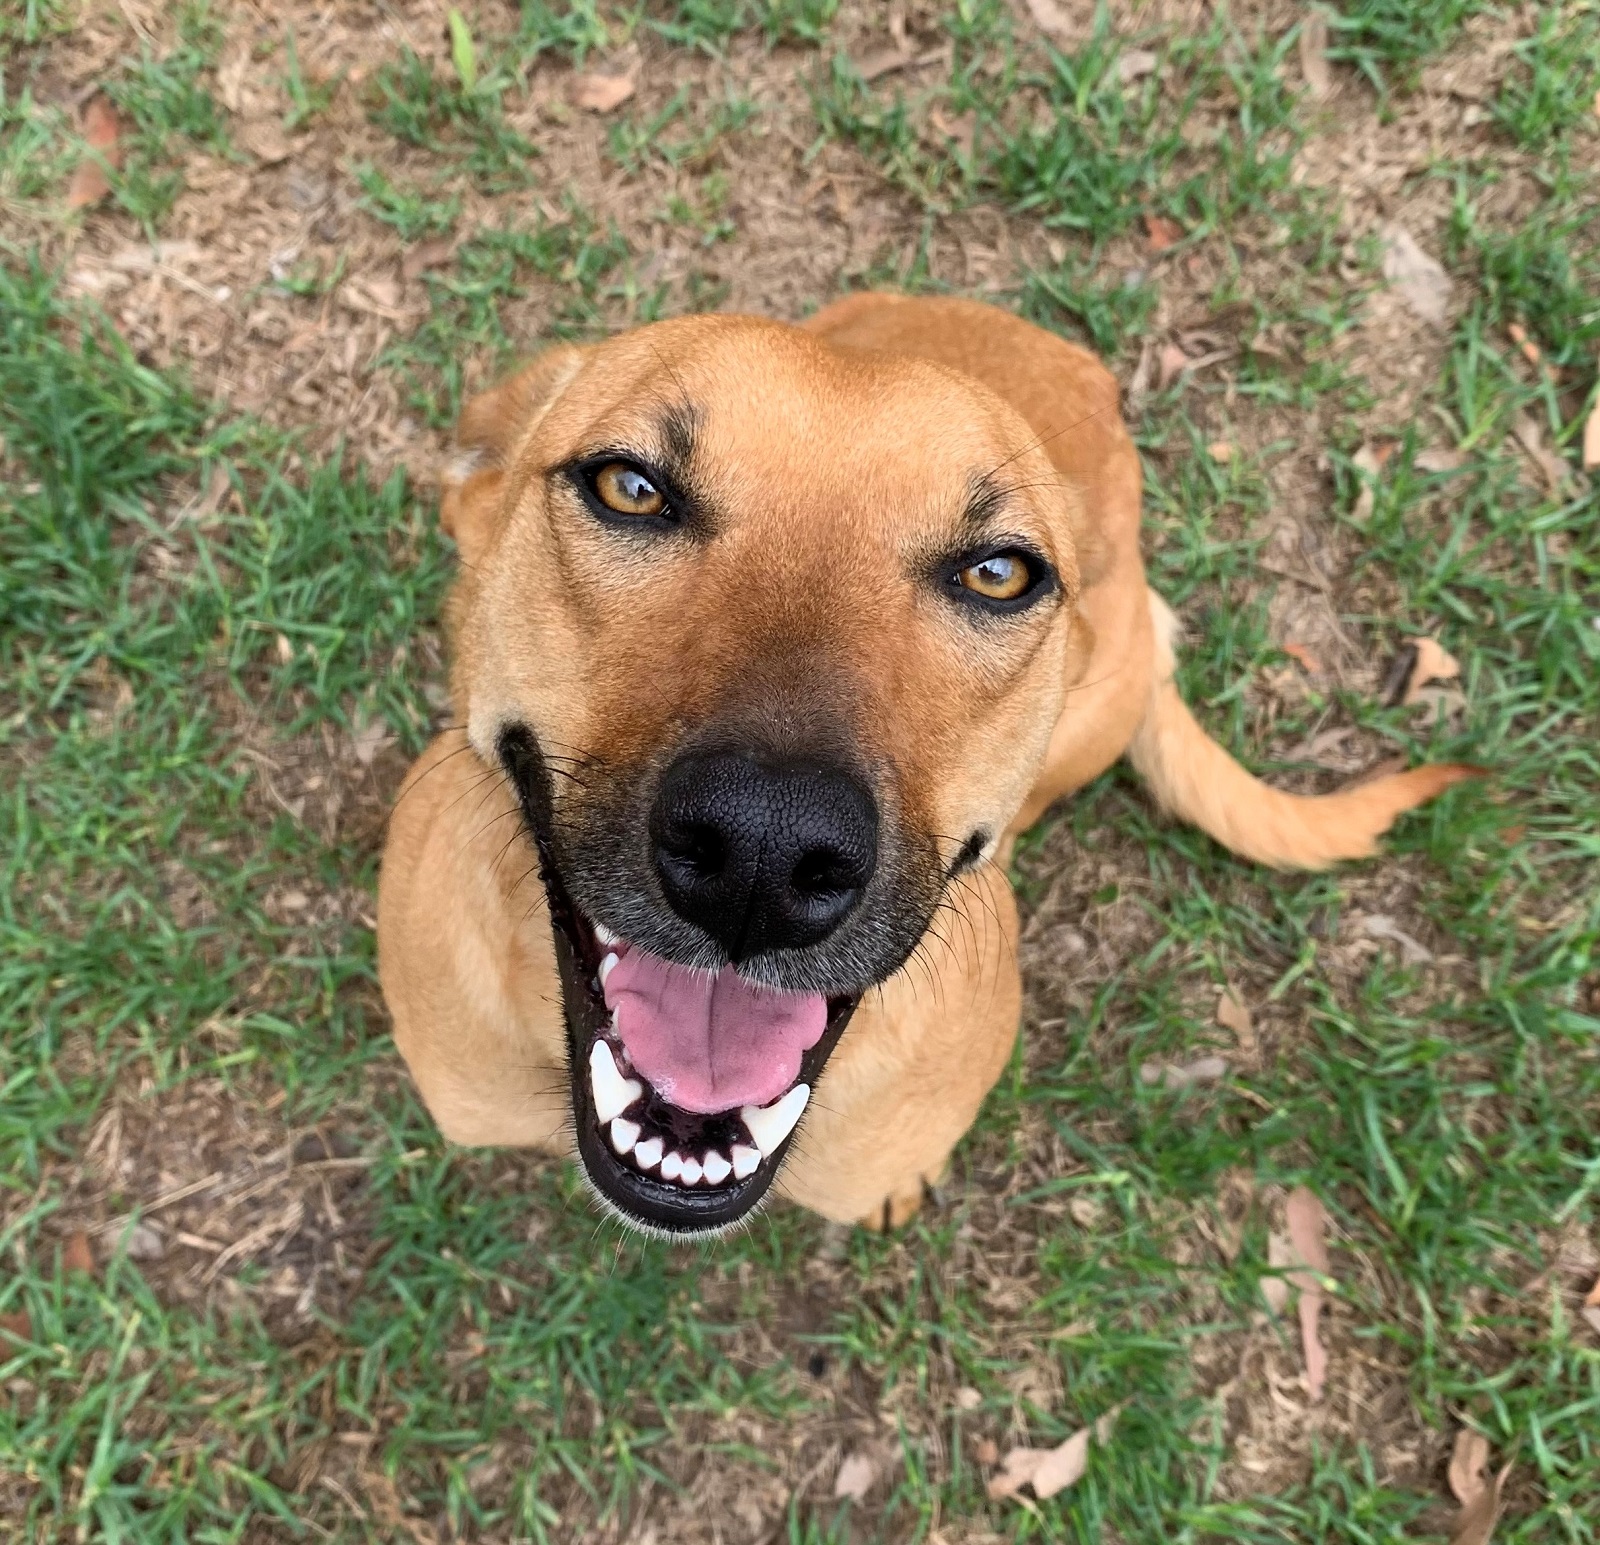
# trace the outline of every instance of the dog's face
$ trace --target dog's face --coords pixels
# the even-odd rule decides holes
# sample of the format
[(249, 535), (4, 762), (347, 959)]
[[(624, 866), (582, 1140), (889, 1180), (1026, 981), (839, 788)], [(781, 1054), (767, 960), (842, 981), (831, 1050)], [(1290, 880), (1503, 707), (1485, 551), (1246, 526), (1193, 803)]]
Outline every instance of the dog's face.
[(680, 1233), (714, 1231), (747, 1213), (772, 1183), (815, 1082), (862, 993), (905, 965), (962, 872), (989, 857), (1038, 770), (1082, 644), (1073, 625), (1078, 580), (1069, 494), (1017, 413), (975, 383), (920, 361), (834, 352), (798, 330), (746, 319), (703, 317), (655, 325), (585, 350), (558, 349), (468, 408), (443, 504), (466, 570), (453, 602), (456, 698), (478, 754), (511, 777), (538, 853), (563, 979), (578, 1152), (589, 1178), (612, 1208), (638, 1226)]

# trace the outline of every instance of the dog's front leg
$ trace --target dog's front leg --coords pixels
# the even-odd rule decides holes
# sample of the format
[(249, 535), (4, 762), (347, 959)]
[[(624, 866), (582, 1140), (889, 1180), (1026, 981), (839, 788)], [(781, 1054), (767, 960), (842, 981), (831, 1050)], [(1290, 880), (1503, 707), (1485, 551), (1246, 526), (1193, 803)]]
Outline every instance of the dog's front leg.
[(462, 1144), (532, 1146), (563, 1155), (570, 1151), (571, 1112), (561, 1002), (544, 896), (513, 794), (499, 770), (483, 765), (458, 731), (438, 738), (411, 769), (391, 817), (379, 887), (378, 932), (380, 980), (393, 1017), (396, 1042), (432, 1115), (445, 1137)]

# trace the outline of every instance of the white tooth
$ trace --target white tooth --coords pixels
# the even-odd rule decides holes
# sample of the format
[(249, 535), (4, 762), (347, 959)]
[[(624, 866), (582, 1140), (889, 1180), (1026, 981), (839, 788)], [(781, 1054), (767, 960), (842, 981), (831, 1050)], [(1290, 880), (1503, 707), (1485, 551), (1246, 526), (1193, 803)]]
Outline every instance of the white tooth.
[(599, 964), (597, 975), (600, 983), (603, 988), (611, 972), (618, 963), (618, 955), (613, 952), (607, 954)]
[(664, 1145), (660, 1137), (652, 1137), (637, 1144), (633, 1151), (634, 1161), (642, 1171), (652, 1169), (661, 1159)]
[(638, 1080), (622, 1078), (609, 1044), (601, 1039), (595, 1042), (590, 1055), (592, 1097), (598, 1122), (605, 1125), (621, 1114), (643, 1094), (643, 1086)]
[(595, 922), (593, 926), (593, 931), (597, 940), (603, 948), (608, 948), (618, 941), (619, 936), (602, 924)]
[(732, 1172), (732, 1167), (728, 1160), (719, 1151), (713, 1150), (706, 1153), (702, 1162), (704, 1176), (707, 1182), (713, 1185), (720, 1185)]
[(800, 1083), (791, 1088), (781, 1099), (766, 1107), (744, 1106), (740, 1112), (746, 1127), (763, 1157), (772, 1155), (793, 1130), (808, 1101), (810, 1092), (808, 1084)]
[(618, 1156), (625, 1156), (633, 1150), (641, 1134), (641, 1128), (637, 1123), (618, 1117), (611, 1122), (610, 1127), (611, 1144)]
[(664, 1179), (674, 1181), (678, 1180), (682, 1174), (684, 1161), (681, 1153), (675, 1150), (666, 1154), (661, 1163), (660, 1175)]
[(762, 1156), (760, 1150), (735, 1143), (731, 1150), (733, 1175), (740, 1179), (748, 1178), (758, 1168)]
[(688, 1157), (683, 1160), (681, 1176), (682, 1184), (686, 1186), (697, 1185), (702, 1177), (703, 1171), (700, 1161), (692, 1157)]

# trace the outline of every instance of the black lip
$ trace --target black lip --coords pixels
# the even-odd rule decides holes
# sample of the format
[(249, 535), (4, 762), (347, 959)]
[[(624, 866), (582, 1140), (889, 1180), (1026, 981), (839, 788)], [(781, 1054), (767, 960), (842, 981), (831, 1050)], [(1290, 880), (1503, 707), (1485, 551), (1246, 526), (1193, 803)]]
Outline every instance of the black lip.
[[(549, 773), (532, 731), (518, 725), (501, 732), (497, 749), (519, 795), (525, 823), (533, 839), (551, 920), (553, 941), (561, 981), (569, 1063), (569, 1079), (580, 1162), (599, 1195), (626, 1220), (646, 1230), (679, 1236), (717, 1233), (737, 1223), (760, 1203), (783, 1166), (799, 1128), (749, 1177), (706, 1190), (690, 1190), (654, 1178), (619, 1159), (607, 1145), (593, 1111), (589, 1080), (583, 1073), (591, 1046), (609, 1027), (609, 1017), (597, 985), (599, 947), (563, 884), (551, 850), (551, 797)], [(809, 1084), (814, 1096), (820, 1074), (852, 1016), (861, 994), (830, 997), (824, 1035), (802, 1058), (799, 1081)]]

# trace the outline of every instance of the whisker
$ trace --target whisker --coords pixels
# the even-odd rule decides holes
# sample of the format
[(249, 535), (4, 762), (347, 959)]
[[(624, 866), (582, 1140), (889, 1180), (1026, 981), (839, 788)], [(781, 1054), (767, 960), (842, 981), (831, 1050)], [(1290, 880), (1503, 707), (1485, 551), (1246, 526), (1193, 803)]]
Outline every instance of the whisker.
[(1033, 450), (1042, 448), (1062, 435), (1082, 426), (1117, 406), (1116, 401), (1111, 401), (1094, 410), (1083, 417), (1054, 431), (1038, 437), (1024, 445), (1000, 462), (985, 475), (986, 480), (992, 479), (995, 473)]

